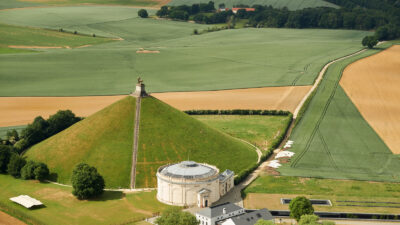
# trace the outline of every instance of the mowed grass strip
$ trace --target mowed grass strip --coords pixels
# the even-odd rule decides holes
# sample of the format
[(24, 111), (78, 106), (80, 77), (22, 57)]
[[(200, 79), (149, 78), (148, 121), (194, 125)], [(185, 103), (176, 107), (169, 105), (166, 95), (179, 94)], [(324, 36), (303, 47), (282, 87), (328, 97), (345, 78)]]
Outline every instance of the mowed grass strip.
[(304, 116), (290, 137), (295, 142), (291, 150), (296, 153), (289, 164), (286, 164), (278, 170), (282, 175), (347, 179), (384, 181), (400, 181), (400, 160), (390, 150), (363, 118), (357, 109), (345, 93), (338, 83), (343, 70), (348, 64), (381, 51), (392, 44), (388, 43), (373, 50), (368, 50), (358, 55), (333, 64), (329, 67), (322, 82), (319, 87), (315, 96), (312, 100)]
[[(254, 206), (258, 208), (266, 207), (277, 210), (288, 210), (288, 205), (284, 205), (280, 204), (280, 198), (293, 198), (296, 196), (303, 195), (313, 199), (327, 199), (332, 201), (333, 207), (323, 206), (317, 206), (316, 211), (323, 211), (361, 212), (372, 213), (398, 213), (399, 209), (397, 208), (383, 207), (386, 206), (395, 206), (400, 207), (400, 183), (359, 181), (310, 178), (304, 178), (285, 176), (277, 176), (261, 175), (243, 191), (246, 194), (245, 203), (248, 207)], [(343, 205), (361, 205), (356, 207)], [(340, 201), (355, 201), (350, 203)], [(369, 206), (377, 206), (375, 207), (367, 207)]]
[(249, 115), (195, 115), (193, 117), (203, 122), (211, 127), (215, 128), (234, 137), (245, 140), (258, 147), (262, 150), (268, 150), (272, 143), (278, 139), (286, 129), (290, 120), (290, 116), (271, 116)]
[[(229, 1), (225, 0), (216, 0), (214, 2), (216, 7), (223, 3), (225, 7), (230, 8), (234, 7), (238, 5), (248, 5), (246, 6), (260, 5), (271, 6), (275, 8), (281, 8), (286, 7), (290, 10), (299, 10), (305, 8), (321, 7), (325, 7), (340, 8), (336, 5), (322, 0), (301, 0), (303, 1), (297, 0), (233, 0)], [(167, 5), (174, 5), (172, 6), (183, 5), (189, 5), (201, 3), (208, 3), (208, 0), (173, 0)]]
[[(46, 183), (39, 183), (36, 181), (27, 181), (13, 178), (12, 176), (0, 174), (0, 210), (7, 212), (11, 210), (16, 212), (10, 214), (18, 215), (21, 214), (25, 216), (41, 222), (44, 224), (60, 224), (58, 225), (80, 224), (84, 225), (89, 224), (128, 224), (153, 216), (153, 213), (161, 212), (170, 207), (159, 202), (156, 198), (156, 191), (127, 194), (120, 192), (113, 192), (107, 191), (98, 198), (90, 200), (79, 200), (71, 194), (72, 188)], [(41, 201), (46, 207), (33, 210), (27, 209), (9, 200), (9, 198), (17, 196), (22, 194), (28, 195)]]
[(152, 97), (142, 98), (140, 130), (138, 156), (137, 160), (138, 164), (136, 176), (136, 187), (156, 187), (156, 171), (159, 166), (186, 160), (192, 160), (202, 163), (206, 163), (217, 166), (222, 171), (229, 169), (237, 173), (247, 168), (257, 161), (257, 155), (254, 148), (197, 120), (182, 112)]
[(135, 98), (129, 96), (111, 105), (54, 136), (34, 146), (26, 152), (27, 159), (44, 162), (48, 165), (52, 173), (56, 173), (58, 182), (66, 184), (70, 184), (71, 175), (76, 164), (83, 162), (96, 167), (105, 180), (107, 188), (128, 188), (130, 181), (130, 175), (132, 156), (133, 132), (135, 109)]
[(71, 48), (80, 46), (97, 44), (104, 43), (112, 41), (111, 39), (104, 38), (100, 38), (78, 35), (76, 35), (69, 33), (55, 31), (29, 27), (24, 27), (2, 24), (0, 22), (0, 48), (10, 48), (10, 46), (23, 47), (29, 48), (30, 46), (57, 47), (71, 47)]

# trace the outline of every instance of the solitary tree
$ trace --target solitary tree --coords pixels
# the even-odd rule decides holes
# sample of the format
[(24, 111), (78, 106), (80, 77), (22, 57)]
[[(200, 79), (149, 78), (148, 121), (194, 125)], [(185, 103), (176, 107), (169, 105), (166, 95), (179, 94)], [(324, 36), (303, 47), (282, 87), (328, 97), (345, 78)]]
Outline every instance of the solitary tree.
[(72, 178), (73, 194), (79, 199), (86, 199), (97, 196), (102, 194), (105, 184), (103, 177), (98, 173), (96, 168), (84, 163), (79, 163), (73, 171)]
[(362, 43), (363, 46), (367, 46), (370, 50), (371, 49), (376, 45), (377, 45), (378, 41), (376, 37), (374, 36), (367, 36), (363, 38)]
[(22, 166), (23, 168), (26, 163), (26, 161), (24, 158), (17, 154), (13, 153), (11, 156), (8, 166), (7, 172), (11, 175), (15, 177), (19, 177), (21, 176), (21, 172)]
[(140, 16), (142, 18), (147, 18), (148, 16), (147, 10), (143, 9), (140, 9), (138, 12), (138, 16)]
[(313, 207), (310, 201), (306, 198), (302, 196), (295, 197), (297, 198), (292, 199), (289, 205), (290, 212), (290, 216), (298, 221), (299, 221), (302, 215), (311, 215), (315, 212), (314, 211)]
[(170, 208), (161, 214), (161, 216), (156, 220), (156, 224), (161, 225), (198, 225), (199, 221), (196, 220), (196, 217), (191, 214), (187, 212), (182, 212), (180, 209), (176, 208)]

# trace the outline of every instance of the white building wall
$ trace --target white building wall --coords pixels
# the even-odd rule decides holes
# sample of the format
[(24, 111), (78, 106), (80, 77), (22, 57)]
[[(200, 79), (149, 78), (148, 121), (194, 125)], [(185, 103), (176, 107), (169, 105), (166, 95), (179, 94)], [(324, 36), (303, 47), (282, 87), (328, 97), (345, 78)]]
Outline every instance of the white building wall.
[(163, 179), (157, 178), (158, 185), (158, 189), (157, 196), (158, 200), (167, 204), (181, 206), (186, 206), (184, 205), (191, 206), (197, 204), (197, 194), (200, 190), (204, 188), (210, 190), (209, 201), (208, 205), (216, 201), (220, 198), (219, 191), (219, 180), (215, 179), (209, 183), (191, 184), (176, 184), (172, 182), (174, 181), (168, 182)]

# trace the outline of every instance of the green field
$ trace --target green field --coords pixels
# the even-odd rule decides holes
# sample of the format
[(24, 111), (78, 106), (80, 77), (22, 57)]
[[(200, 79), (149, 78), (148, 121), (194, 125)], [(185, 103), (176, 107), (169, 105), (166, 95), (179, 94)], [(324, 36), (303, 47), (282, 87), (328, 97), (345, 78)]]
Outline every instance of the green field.
[[(331, 3), (321, 0), (235, 0), (231, 1), (223, 0), (214, 1), (216, 9), (220, 4), (224, 3), (226, 8), (231, 8), (238, 5), (246, 5), (250, 6), (257, 5), (264, 5), (271, 6), (275, 8), (281, 8), (286, 7), (290, 10), (299, 10), (304, 8), (323, 7), (328, 7), (339, 8), (339, 7)], [(189, 5), (201, 3), (208, 3), (210, 0), (173, 0), (167, 4), (172, 6), (183, 5)]]
[(22, 126), (18, 126), (4, 127), (0, 127), (0, 139), (5, 138), (8, 131), (10, 131), (14, 129), (18, 131), (19, 134), (21, 134), (21, 131), (27, 126), (25, 125), (20, 125)]
[[(156, 169), (160, 166), (165, 164), (189, 159), (200, 162), (205, 162), (216, 166), (222, 170), (229, 169), (238, 173), (257, 161), (257, 155), (254, 148), (246, 144), (212, 128), (154, 98), (150, 97), (142, 100), (137, 167), (136, 187), (156, 187)], [(129, 187), (132, 156), (133, 132), (135, 109), (135, 98), (127, 97), (119, 101), (50, 138), (34, 146), (25, 154), (28, 158), (47, 163), (51, 171), (56, 174), (52, 179), (62, 183), (70, 184), (70, 179), (74, 166), (81, 162), (85, 162), (96, 167), (105, 179), (107, 188)], [(232, 164), (232, 160), (239, 163)]]
[[(328, 199), (332, 201), (333, 207), (321, 206), (317, 209), (320, 211), (336, 211), (341, 210), (347, 212), (363, 212), (398, 213), (400, 205), (400, 183), (356, 181), (352, 180), (342, 180), (292, 177), (285, 176), (283, 177), (276, 177), (267, 175), (263, 175), (259, 177), (243, 191), (246, 196), (251, 193), (264, 194), (280, 194), (282, 198), (286, 195), (305, 195), (315, 199)], [(357, 207), (347, 206), (349, 205), (358, 205)], [(355, 201), (353, 202), (343, 202), (345, 201)], [(261, 198), (263, 195), (259, 195)]]
[[(85, 200), (82, 201), (78, 200), (71, 194), (73, 188), (44, 183), (39, 183), (36, 181), (26, 181), (14, 178), (8, 175), (4, 175), (0, 174), (0, 210), (4, 211), (16, 217), (26, 217), (28, 221), (36, 221), (42, 224), (56, 224), (60, 225), (67, 224), (130, 224), (148, 217), (152, 217), (153, 213), (160, 212), (170, 207), (161, 203), (156, 200), (156, 191), (131, 194), (125, 194), (121, 192), (106, 192), (98, 198), (89, 201)], [(17, 196), (22, 194), (30, 196), (39, 200), (44, 203), (45, 207), (32, 210), (25, 208), (10, 201), (9, 198)]]
[(393, 154), (375, 132), (363, 118), (357, 109), (340, 86), (339, 82), (343, 69), (350, 63), (378, 52), (391, 45), (391, 43), (387, 43), (377, 49), (369, 50), (361, 54), (339, 62), (334, 64), (329, 67), (322, 82), (318, 88), (315, 96), (312, 100), (304, 116), (290, 137), (294, 142), (292, 151), (297, 152), (290, 164), (286, 164), (278, 170), (282, 175), (297, 176), (352, 179), (384, 181), (400, 181), (400, 162), (399, 157)]
[(20, 8), (27, 7), (31, 7), (40, 6), (43, 4), (28, 2), (24, 2), (16, 0), (1, 0), (0, 3), (0, 10), (5, 9)]
[(23, 27), (0, 24), (0, 51), (7, 48), (11, 45), (21, 46), (35, 46), (58, 47), (72, 47), (70, 48), (86, 45), (91, 45), (109, 42), (112, 40), (108, 38), (98, 38), (90, 37), (86, 36), (76, 35), (69, 33), (47, 30), (37, 28)]
[[(299, 30), (287, 29), (240, 29), (219, 31), (196, 36), (192, 35), (193, 29), (204, 30), (207, 25), (151, 19), (142, 19), (137, 17), (137, 9), (127, 7), (83, 6), (76, 6), (0, 11), (0, 22), (15, 25), (60, 29), (115, 38), (120, 37), (125, 40), (79, 49), (70, 49), (48, 50), (39, 54), (1, 54), (0, 59), (0, 80), (7, 80), (0, 83), (0, 96), (62, 96), (126, 94), (132, 90), (136, 78), (140, 75), (144, 79), (150, 92), (212, 90), (269, 86), (308, 85), (312, 83), (322, 66), (330, 60), (353, 52), (361, 48), (360, 39), (370, 32), (358, 31), (306, 29)], [(160, 54), (136, 54), (139, 47), (151, 50), (159, 50)]]
[(279, 141), (279, 137), (285, 132), (286, 128), (289, 124), (290, 120), (289, 116), (270, 116), (248, 115), (197, 115), (192, 116), (208, 125), (232, 136), (238, 138), (245, 140), (258, 147), (262, 150), (268, 150), (273, 142)]
[(130, 183), (130, 176), (132, 156), (133, 132), (135, 109), (135, 99), (132, 97), (127, 97), (74, 125), (60, 133), (30, 148), (25, 155), (30, 159), (45, 162), (49, 167), (52, 172), (58, 175), (52, 179), (62, 183), (70, 183), (73, 168), (80, 162), (85, 162), (97, 168), (99, 172), (105, 179), (107, 187), (111, 188), (128, 187)]
[(237, 173), (249, 167), (257, 161), (257, 155), (255, 149), (249, 145), (231, 137), (204, 124), (182, 112), (172, 108), (172, 107), (154, 98), (143, 98), (142, 103), (140, 129), (139, 146), (137, 162), (138, 162), (137, 168), (136, 187), (156, 187), (156, 172), (157, 168), (171, 162), (177, 162), (185, 160), (191, 160), (199, 162), (205, 162), (212, 165), (215, 165), (222, 171), (229, 169)]

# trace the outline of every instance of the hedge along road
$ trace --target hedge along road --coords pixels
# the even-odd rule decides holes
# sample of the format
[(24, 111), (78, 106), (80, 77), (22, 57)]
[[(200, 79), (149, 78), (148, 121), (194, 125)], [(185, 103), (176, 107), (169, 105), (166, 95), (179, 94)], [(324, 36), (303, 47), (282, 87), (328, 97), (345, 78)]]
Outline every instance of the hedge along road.
[[(127, 94), (133, 89), (136, 77), (140, 76), (145, 80), (149, 92), (194, 91), (297, 85), (311, 85), (324, 64), (333, 59), (356, 51), (361, 48), (359, 40), (370, 32), (359, 31), (304, 29), (238, 29), (215, 32), (199, 35), (191, 35), (194, 29), (206, 29), (210, 26), (189, 23), (150, 19), (137, 18), (137, 9), (127, 7), (81, 6), (68, 7), (36, 8), (31, 9), (0, 11), (0, 22), (9, 24), (57, 29), (62, 28), (67, 31), (117, 38), (122, 37), (123, 41), (92, 46), (79, 49), (45, 49), (39, 53), (15, 54), (1, 54), (0, 59), (0, 96), (71, 96)], [(135, 52), (141, 49), (160, 52), (146, 55)]]
[(290, 164), (286, 164), (278, 170), (282, 175), (299, 176), (305, 176), (329, 178), (338, 178), (383, 181), (396, 181), (400, 180), (400, 173), (398, 172), (400, 168), (399, 158), (392, 154), (391, 152), (379, 137), (363, 118), (339, 85), (339, 81), (343, 70), (348, 64), (357, 60), (374, 54), (388, 47), (392, 43), (387, 43), (376, 49), (369, 50), (355, 56), (336, 63), (329, 67), (324, 78), (318, 88), (315, 96), (311, 101), (309, 106), (303, 118), (293, 132), (290, 138), (295, 141), (292, 149), (296, 154)]

